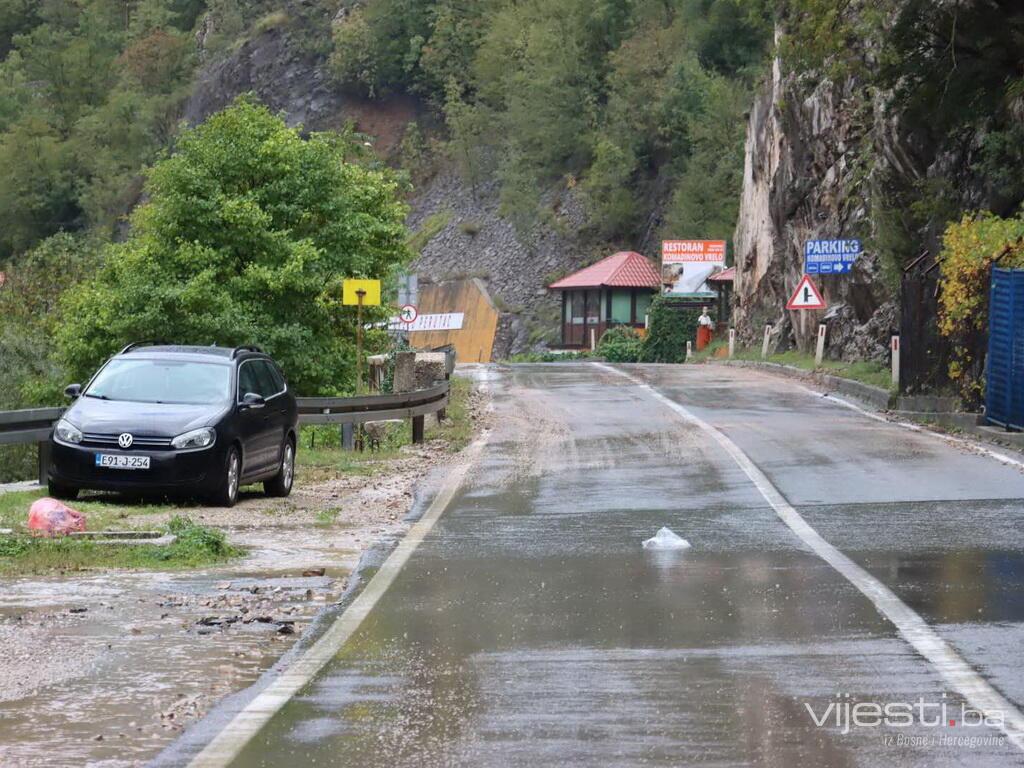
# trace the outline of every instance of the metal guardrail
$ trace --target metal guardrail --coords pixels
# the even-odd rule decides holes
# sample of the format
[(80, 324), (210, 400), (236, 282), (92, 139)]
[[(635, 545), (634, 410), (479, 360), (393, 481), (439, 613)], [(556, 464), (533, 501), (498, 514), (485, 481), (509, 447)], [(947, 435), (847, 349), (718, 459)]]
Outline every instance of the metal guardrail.
[(11, 444), (23, 444), (44, 441), (48, 439), (54, 423), (66, 409), (62, 408), (42, 408), (35, 409), (0, 412), (0, 445)]
[[(423, 442), (425, 414), (437, 412), (442, 419), (450, 398), (450, 381), (445, 381), (430, 388), (404, 393), (343, 398), (337, 397), (297, 397), (300, 424), (361, 424), (372, 421), (400, 419), (412, 419), (413, 443)], [(50, 459), (50, 435), (54, 424), (64, 412), (65, 408), (43, 408), (0, 412), (0, 445), (27, 444), (37, 443), (39, 451), (39, 482), (46, 485)]]

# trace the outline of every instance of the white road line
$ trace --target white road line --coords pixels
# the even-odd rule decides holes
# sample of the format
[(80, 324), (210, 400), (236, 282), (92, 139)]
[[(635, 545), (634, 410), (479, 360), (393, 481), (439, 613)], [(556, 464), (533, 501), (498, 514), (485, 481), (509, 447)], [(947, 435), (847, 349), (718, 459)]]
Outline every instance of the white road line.
[(1013, 458), (1004, 453), (990, 449), (976, 442), (954, 436), (932, 431), (924, 426), (896, 419), (889, 419), (879, 414), (867, 410), (851, 402), (828, 393), (823, 393), (801, 385), (793, 385), (799, 389), (818, 399), (826, 399), (836, 404), (857, 412), (870, 419), (931, 436), (937, 439), (959, 445), (984, 454), (1006, 465), (1012, 466), (1024, 471), (1024, 461)]
[(409, 530), (364, 589), (320, 638), (227, 724), (189, 763), (190, 768), (222, 768), (235, 759), (246, 745), (270, 719), (328, 663), (355, 632), (392, 583), (402, 568), (451, 502), (470, 469), (479, 457), (488, 439), (487, 433), (466, 448), (459, 466), (449, 474), (427, 511)]
[(880, 613), (892, 622), (903, 637), (917, 652), (931, 663), (950, 686), (964, 698), (971, 707), (996, 720), (1001, 719), (1003, 732), (1011, 743), (1024, 751), (1024, 716), (1016, 707), (985, 680), (917, 614), (882, 583), (821, 537), (789, 503), (768, 478), (730, 438), (716, 428), (641, 380), (628, 373), (601, 363), (592, 363), (597, 367), (624, 377), (687, 421), (708, 434), (732, 457), (787, 526), (816, 554), (830, 565), (868, 598)]

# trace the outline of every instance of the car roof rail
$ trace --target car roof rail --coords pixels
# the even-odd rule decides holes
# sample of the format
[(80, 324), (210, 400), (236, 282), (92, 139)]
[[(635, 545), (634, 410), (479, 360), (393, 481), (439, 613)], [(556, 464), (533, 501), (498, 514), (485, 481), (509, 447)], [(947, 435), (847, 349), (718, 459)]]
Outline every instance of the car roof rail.
[(171, 344), (164, 340), (157, 340), (144, 340), (130, 343), (121, 350), (119, 354), (123, 354), (140, 347), (147, 346), (168, 346)]
[(257, 346), (253, 345), (247, 345), (243, 346), (239, 346), (234, 349), (232, 355), (232, 359), (236, 358), (240, 353), (247, 352), (251, 352), (256, 353), (263, 354), (262, 349)]

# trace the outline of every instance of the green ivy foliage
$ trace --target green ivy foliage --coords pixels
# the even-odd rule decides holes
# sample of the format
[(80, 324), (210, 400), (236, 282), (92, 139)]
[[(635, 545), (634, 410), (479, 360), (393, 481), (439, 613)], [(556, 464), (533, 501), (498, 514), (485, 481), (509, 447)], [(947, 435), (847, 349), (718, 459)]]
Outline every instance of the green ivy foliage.
[[(107, 248), (104, 266), (94, 278), (70, 290), (62, 305), (65, 315), (77, 319), (58, 328), (59, 349), (69, 370), (82, 379), (117, 348), (133, 340), (157, 338), (182, 343), (235, 345), (256, 343), (280, 361), (296, 391), (309, 395), (344, 392), (353, 385), (355, 311), (341, 306), (341, 283), (344, 277), (387, 278), (408, 259), (404, 221), (407, 208), (398, 198), (398, 182), (389, 174), (344, 161), (347, 147), (336, 135), (315, 134), (306, 138), (256, 102), (242, 97), (229, 108), (181, 136), (174, 154), (155, 165), (148, 175), (148, 202), (135, 211), (131, 239)], [(366, 320), (383, 319), (383, 310), (366, 312)]]
[(669, 363), (680, 363), (686, 360), (686, 341), (695, 342), (700, 312), (694, 309), (680, 309), (674, 306), (672, 300), (660, 295), (655, 297), (650, 307), (648, 332), (643, 341), (640, 356), (640, 362)]

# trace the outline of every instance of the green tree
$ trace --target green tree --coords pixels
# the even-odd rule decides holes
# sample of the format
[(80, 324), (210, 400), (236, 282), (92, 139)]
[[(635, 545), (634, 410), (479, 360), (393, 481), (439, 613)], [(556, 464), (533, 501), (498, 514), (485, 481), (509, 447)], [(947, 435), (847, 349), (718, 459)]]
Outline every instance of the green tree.
[(742, 182), (743, 149), (746, 131), (744, 112), (749, 101), (749, 94), (743, 86), (716, 75), (708, 80), (701, 110), (690, 117), (688, 132), (693, 148), (677, 184), (665, 217), (664, 233), (671, 236), (717, 238), (731, 240), (736, 225)]
[(96, 278), (69, 292), (63, 308), (77, 322), (64, 324), (58, 332), (59, 347), (69, 369), (83, 377), (119, 346), (139, 338), (169, 338), (182, 343), (258, 344), (281, 361), (297, 391), (310, 394), (346, 391), (353, 383), (354, 313), (340, 306), (341, 280), (346, 277), (388, 278), (406, 260), (405, 206), (397, 199), (398, 185), (389, 174), (343, 161), (346, 148), (337, 138), (317, 133), (307, 139), (262, 106), (245, 97), (182, 136), (173, 155), (155, 165), (147, 179), (148, 202), (134, 213), (132, 237), (124, 244), (109, 246), (105, 266)]
[(0, 378), (5, 384), (0, 390), (0, 409), (17, 408), (53, 404), (60, 401), (60, 392), (66, 383), (63, 370), (54, 353), (52, 338), (61, 321), (60, 298), (67, 289), (95, 271), (99, 265), (100, 245), (95, 239), (78, 237), (65, 233), (60, 233), (45, 240), (14, 263), (2, 267), (8, 276), (7, 284), (0, 291)]
[(609, 237), (628, 230), (635, 222), (638, 211), (637, 203), (631, 188), (630, 180), (635, 168), (635, 159), (630, 152), (622, 149), (608, 139), (600, 139), (595, 148), (595, 159), (581, 187), (590, 223), (601, 236)]

